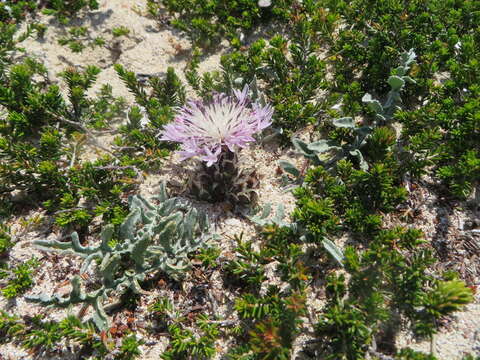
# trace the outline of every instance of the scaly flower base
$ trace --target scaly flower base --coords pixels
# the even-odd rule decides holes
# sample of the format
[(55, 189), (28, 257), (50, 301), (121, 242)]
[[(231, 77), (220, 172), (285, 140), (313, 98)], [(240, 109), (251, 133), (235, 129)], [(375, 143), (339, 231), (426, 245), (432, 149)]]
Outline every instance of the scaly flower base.
[(189, 185), (189, 190), (194, 196), (200, 200), (211, 202), (230, 202), (234, 207), (238, 205), (251, 205), (255, 203), (257, 199), (257, 190), (259, 186), (259, 178), (255, 169), (243, 169), (239, 166), (239, 162), (237, 154), (228, 150), (229, 149), (225, 146), (219, 156), (218, 161), (211, 166), (207, 166), (204, 162), (199, 162), (191, 179)]

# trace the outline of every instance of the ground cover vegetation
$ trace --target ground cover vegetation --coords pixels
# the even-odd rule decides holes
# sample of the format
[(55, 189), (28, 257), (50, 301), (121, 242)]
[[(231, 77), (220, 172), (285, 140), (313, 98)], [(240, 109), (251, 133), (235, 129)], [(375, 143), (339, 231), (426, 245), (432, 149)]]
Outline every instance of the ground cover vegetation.
[[(172, 68), (145, 81), (123, 65), (115, 64), (115, 72), (136, 99), (130, 107), (106, 85), (91, 95), (101, 69), (67, 67), (59, 76), (65, 91), (51, 79), (41, 61), (21, 54), (23, 40), (49, 30), (35, 22), (40, 12), (55, 16), (62, 25), (99, 7), (97, 1), (5, 1), (0, 4), (0, 294), (11, 302), (24, 296), (35, 283), (35, 270), (41, 263), (34, 257), (21, 263), (8, 255), (23, 234), (11, 232), (11, 224), (19, 219), (25, 230), (42, 224), (62, 235), (56, 240), (38, 240), (34, 245), (61, 258), (67, 251), (82, 259), (81, 268), (69, 278), (69, 293), (26, 295), (26, 300), (55, 308), (81, 309), (59, 321), (20, 316), (5, 310), (0, 313), (0, 342), (16, 344), (36, 354), (76, 353), (85, 358), (140, 359), (144, 342), (135, 333), (135, 309), (157, 284), (178, 293), (187, 278), (204, 285), (200, 298), (193, 296), (188, 306), (174, 298), (161, 297), (150, 303), (142, 331), (169, 339), (162, 359), (212, 359), (219, 351), (219, 337), (229, 345), (223, 352), (225, 359), (436, 359), (435, 338), (443, 323), (474, 300), (475, 285), (442, 263), (446, 256), (416, 225), (415, 211), (407, 208), (413, 189), (430, 182), (429, 189), (450, 204), (459, 204), (477, 217), (480, 210), (480, 3), (466, 0), (401, 1), (397, 0), (209, 1), (147, 0), (147, 16), (180, 30), (192, 43), (184, 84)], [(269, 142), (294, 150), (301, 159), (301, 168), (286, 160), (278, 163), (278, 184), (295, 195), (297, 208), (286, 218), (282, 205), (255, 208), (259, 177), (239, 161), (240, 148)], [(234, 254), (224, 255), (206, 218), (194, 204), (226, 201), (234, 214), (256, 225), (256, 236), (245, 241), (243, 234), (236, 234)], [(145, 176), (162, 169), (168, 155), (178, 149), (183, 159), (197, 157), (195, 173), (181, 190), (162, 187), (157, 199), (146, 199), (136, 193)], [(235, 316), (225, 319), (220, 313), (191, 310), (208, 299), (208, 278), (216, 271), (221, 272), (223, 286), (236, 296), (231, 303)], [(431, 342), (431, 354), (397, 346), (397, 336), (406, 331)], [(228, 48), (217, 71), (200, 73), (199, 65), (205, 53), (217, 51), (221, 43)], [(59, 40), (75, 52), (90, 44), (84, 27), (71, 27), (67, 37)], [(82, 157), (87, 146), (101, 153), (94, 162)], [(128, 324), (119, 326), (115, 320), (119, 311), (128, 315)], [(128, 28), (111, 29), (114, 37), (129, 36)], [(100, 138), (114, 135), (113, 146), (107, 147)], [(94, 44), (105, 46), (104, 39), (94, 39)], [(91, 320), (83, 319), (91, 306)], [(28, 22), (23, 33), (17, 25)], [(474, 359), (478, 354), (465, 355), (464, 359)], [(42, 215), (26, 217), (32, 210)], [(322, 304), (312, 301), (321, 294)]]

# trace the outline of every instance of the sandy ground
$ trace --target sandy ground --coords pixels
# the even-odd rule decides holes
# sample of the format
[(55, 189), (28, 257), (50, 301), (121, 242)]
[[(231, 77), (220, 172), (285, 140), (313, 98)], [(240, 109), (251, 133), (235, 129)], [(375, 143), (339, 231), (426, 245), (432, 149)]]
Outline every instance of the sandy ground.
[[(182, 79), (190, 43), (176, 31), (161, 26), (155, 21), (142, 15), (145, 11), (145, 1), (102, 0), (99, 10), (72, 22), (72, 26), (87, 26), (91, 39), (100, 36), (105, 38), (109, 47), (86, 48), (81, 54), (72, 53), (68, 47), (59, 45), (56, 40), (67, 31), (51, 17), (41, 17), (41, 22), (49, 25), (44, 39), (40, 41), (34, 38), (27, 39), (23, 44), (27, 54), (36, 57), (44, 63), (52, 81), (59, 81), (57, 74), (69, 66), (96, 65), (102, 69), (92, 93), (99, 89), (102, 84), (111, 84), (114, 96), (123, 96), (129, 104), (133, 104), (133, 98), (113, 69), (113, 64), (120, 63), (127, 69), (141, 74), (164, 74), (170, 65)], [(34, 255), (41, 259), (42, 265), (36, 275), (36, 286), (27, 294), (50, 293), (68, 291), (68, 287), (57, 286), (73, 274), (72, 269), (79, 269), (79, 260), (72, 257), (58, 257), (40, 252), (32, 247), (32, 241), (36, 239), (55, 238), (59, 234), (49, 234), (49, 226), (24, 230), (17, 226), (14, 230), (18, 240), (11, 253), (12, 259), (24, 261)], [(435, 350), (440, 359), (453, 360), (460, 359), (464, 353), (480, 353), (480, 302), (478, 297), (476, 303), (469, 305), (464, 312), (458, 313), (437, 335)], [(257, 147), (244, 151), (245, 162), (256, 166), (262, 178), (260, 192), (259, 205), (284, 203), (287, 215), (294, 209), (294, 199), (292, 195), (281, 190), (276, 171), (278, 160), (284, 158), (299, 162), (291, 152), (277, 150), (272, 146)], [(153, 295), (142, 296), (140, 309), (137, 314), (137, 336), (147, 341), (142, 347), (142, 359), (158, 359), (168, 344), (167, 337), (152, 337), (142, 330), (142, 323), (147, 321), (145, 308), (159, 296), (175, 297), (177, 306), (188, 307), (187, 295), (196, 290), (195, 278), (184, 282), (179, 298), (171, 289), (157, 289)], [(196, 204), (199, 208), (207, 212), (221, 238), (217, 245), (222, 249), (222, 257), (232, 257), (235, 244), (234, 236), (244, 232), (244, 239), (255, 238), (255, 227), (243, 218), (233, 215), (219, 205)], [(231, 311), (234, 295), (223, 289), (221, 275), (218, 271), (214, 271), (207, 282), (208, 291), (216, 299), (206, 306), (208, 314), (215, 311), (226, 319), (235, 319), (235, 314)], [(171, 155), (161, 172), (147, 175), (139, 191), (147, 197), (154, 195), (161, 181), (186, 176), (176, 155)], [(40, 312), (50, 319), (62, 319), (68, 311), (49, 310), (27, 303), (21, 297), (13, 303), (0, 300), (0, 308), (21, 315), (33, 315)], [(434, 241), (433, 231), (442, 220), (442, 215), (432, 216), (434, 200), (423, 202), (425, 216), (414, 221), (416, 226), (422, 227), (428, 239)], [(0, 359), (34, 359), (27, 352), (10, 344), (0, 346)], [(461, 224), (450, 224), (442, 234), (444, 241), (452, 241), (460, 236), (474, 236), (462, 230)], [(200, 67), (200, 72), (218, 69), (220, 58), (225, 49), (204, 58)], [(429, 342), (415, 342), (408, 333), (398, 338), (398, 344), (425, 351), (430, 350)], [(321, 297), (313, 291), (307, 296), (313, 317), (323, 303)], [(128, 36), (114, 39), (110, 29), (125, 25), (130, 31)], [(219, 359), (227, 351), (228, 342), (218, 341), (219, 354), (214, 358)], [(71, 353), (67, 352), (56, 357), (49, 356), (44, 358), (67, 360), (76, 357)], [(472, 285), (479, 285), (479, 278), (475, 276), (470, 278)], [(296, 343), (299, 347), (309, 336), (302, 336)], [(108, 147), (111, 139), (107, 137), (101, 141)], [(311, 322), (306, 318), (306, 326), (311, 328)], [(475, 262), (476, 258), (469, 257), (465, 260)]]

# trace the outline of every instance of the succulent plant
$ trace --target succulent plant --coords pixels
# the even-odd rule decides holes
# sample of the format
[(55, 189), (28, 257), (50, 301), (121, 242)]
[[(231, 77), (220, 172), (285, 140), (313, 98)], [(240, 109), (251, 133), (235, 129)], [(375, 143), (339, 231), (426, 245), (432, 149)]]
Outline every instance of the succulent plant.
[[(372, 124), (356, 127), (353, 117), (344, 117), (332, 120), (332, 125), (338, 128), (347, 128), (352, 130), (354, 137), (351, 143), (339, 144), (331, 140), (321, 140), (308, 144), (297, 138), (293, 138), (292, 142), (297, 151), (311, 161), (313, 165), (317, 166), (321, 165), (328, 169), (333, 168), (337, 161), (347, 157), (355, 158), (362, 170), (368, 170), (368, 165), (363, 156), (361, 149), (367, 142), (367, 139), (376, 127), (387, 124), (393, 117), (394, 112), (398, 109), (398, 105), (401, 101), (400, 93), (407, 82), (416, 83), (413, 79), (406, 75), (411, 65), (415, 61), (416, 55), (412, 49), (401, 55), (400, 62), (400, 66), (393, 70), (394, 75), (389, 76), (388, 82), (391, 88), (387, 96), (387, 100), (383, 105), (368, 93), (363, 96), (362, 101), (368, 105), (371, 110), (375, 112), (375, 120)], [(283, 170), (295, 177), (300, 184), (303, 180), (300, 171), (290, 162), (283, 160), (279, 163)]]
[(384, 125), (391, 121), (395, 112), (398, 108), (398, 104), (401, 103), (401, 99), (400, 94), (407, 82), (413, 84), (417, 83), (412, 78), (406, 75), (409, 71), (410, 67), (415, 61), (416, 55), (412, 48), (409, 51), (402, 54), (400, 60), (400, 66), (393, 70), (394, 75), (392, 75), (387, 79), (391, 89), (387, 95), (387, 99), (383, 105), (377, 100), (373, 98), (371, 94), (367, 93), (363, 96), (362, 101), (367, 104), (370, 109), (375, 112), (375, 119), (380, 125)]
[(161, 135), (161, 140), (180, 142), (182, 160), (195, 157), (201, 161), (189, 182), (192, 193), (201, 199), (212, 202), (228, 201), (235, 205), (254, 202), (256, 198), (255, 190), (260, 182), (255, 169), (242, 169), (238, 154), (238, 150), (247, 146), (249, 142), (255, 141), (253, 134), (261, 131), (270, 125), (273, 110), (271, 106), (253, 102), (249, 96), (249, 87), (245, 86), (243, 91), (233, 90), (234, 96), (229, 96), (225, 94), (214, 94), (212, 102), (191, 101), (179, 111), (173, 123), (166, 125)]
[[(311, 162), (315, 166), (323, 166), (327, 169), (332, 169), (339, 160), (350, 157), (357, 160), (361, 169), (368, 170), (368, 165), (363, 156), (360, 150), (366, 143), (368, 137), (374, 128), (370, 126), (365, 126), (357, 127), (352, 118), (348, 117), (343, 118), (335, 119), (331, 123), (338, 128), (348, 128), (352, 130), (354, 137), (353, 142), (340, 144), (332, 140), (319, 140), (311, 143), (307, 143), (297, 138), (293, 138), (292, 142), (296, 150)], [(278, 163), (283, 170), (295, 177), (297, 183), (302, 183), (303, 179), (300, 170), (288, 161), (282, 160)]]
[(102, 230), (100, 244), (93, 246), (81, 246), (77, 233), (72, 233), (70, 242), (50, 241), (35, 241), (36, 245), (43, 249), (70, 252), (83, 258), (80, 274), (85, 273), (94, 260), (99, 261), (95, 269), (100, 285), (95, 291), (83, 291), (81, 276), (74, 276), (71, 281), (72, 289), (67, 298), (56, 295), (52, 297), (42, 294), (38, 296), (29, 296), (28, 300), (46, 305), (65, 307), (76, 304), (91, 305), (94, 309), (93, 320), (99, 329), (107, 329), (109, 323), (104, 307), (104, 303), (113, 291), (118, 295), (130, 288), (135, 294), (144, 292), (139, 284), (151, 273), (162, 271), (176, 279), (180, 278), (189, 267), (188, 254), (205, 245), (211, 236), (205, 233), (210, 227), (205, 214), (200, 214), (186, 202), (176, 198), (168, 198), (162, 183), (160, 194), (156, 197), (160, 205), (155, 205), (139, 195), (132, 196), (129, 201), (131, 211), (122, 224), (114, 241), (114, 225), (107, 225)]

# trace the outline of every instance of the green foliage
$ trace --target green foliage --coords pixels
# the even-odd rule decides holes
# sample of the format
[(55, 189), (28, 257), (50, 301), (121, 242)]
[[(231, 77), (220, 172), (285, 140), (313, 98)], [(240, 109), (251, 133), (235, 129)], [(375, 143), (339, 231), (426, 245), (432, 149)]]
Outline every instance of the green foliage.
[[(480, 119), (478, 115), (480, 104), (478, 97), (480, 91), (477, 85), (472, 85), (459, 99), (457, 93), (462, 90), (457, 88), (451, 81), (438, 91), (435, 98), (425, 106), (413, 113), (401, 113), (401, 120), (405, 125), (403, 135), (411, 138), (409, 148), (412, 156), (409, 163), (414, 169), (434, 165), (436, 169), (436, 175), (448, 185), (454, 195), (464, 199), (469, 195), (478, 183), (479, 173), (479, 158), (480, 146), (478, 140)], [(465, 76), (470, 76), (476, 70), (467, 68)], [(480, 54), (480, 47), (477, 47), (477, 54)], [(421, 173), (423, 171), (416, 171), (415, 174)]]
[(237, 245), (235, 249), (236, 255), (236, 259), (229, 262), (226, 268), (227, 273), (233, 276), (238, 281), (244, 282), (254, 288), (258, 287), (266, 279), (264, 266), (265, 264), (263, 260), (264, 254), (261, 252), (254, 251), (252, 247), (252, 242), (246, 242), (242, 241), (242, 236), (236, 237)]
[(92, 86), (101, 70), (94, 66), (88, 66), (83, 73), (73, 68), (68, 68), (60, 74), (67, 84), (69, 91), (68, 95), (72, 108), (68, 113), (73, 121), (80, 121), (81, 118), (85, 113), (89, 105), (86, 95), (87, 90)]
[[(236, 238), (238, 244), (235, 250), (236, 258), (228, 262), (225, 268), (228, 275), (227, 280), (233, 285), (246, 292), (236, 299), (235, 308), (242, 320), (241, 327), (236, 331), (237, 345), (228, 352), (228, 359), (290, 359), (293, 341), (301, 331), (302, 318), (306, 310), (304, 289), (309, 278), (305, 264), (306, 258), (298, 241), (298, 235), (289, 227), (280, 227), (276, 225), (267, 225), (263, 230), (262, 235), (264, 240), (260, 246), (259, 250), (254, 250), (251, 242), (242, 241), (241, 237)], [(269, 285), (265, 294), (261, 296), (261, 289), (268, 280), (266, 274), (267, 266), (273, 264), (274, 273), (284, 282), (290, 284), (283, 292), (276, 286)]]
[(161, 359), (166, 360), (177, 360), (197, 359), (201, 360), (206, 359), (210, 359), (216, 354), (215, 342), (220, 334), (219, 329), (217, 324), (211, 322), (206, 315), (199, 315), (196, 321), (196, 325), (201, 333), (197, 337), (192, 331), (183, 327), (179, 324), (172, 324), (168, 326), (168, 331), (171, 338), (169, 348), (161, 355)]
[(468, 197), (475, 187), (475, 185), (478, 186), (478, 179), (480, 179), (480, 154), (475, 150), (468, 150), (459, 160), (457, 164), (445, 165), (440, 167), (437, 172), (438, 177), (448, 185), (451, 189), (453, 194), (460, 198), (464, 199)]
[(307, 196), (310, 194), (300, 194), (300, 190), (296, 193), (299, 198), (298, 202), (298, 206), (295, 210), (293, 216), (296, 221), (299, 225), (304, 227), (311, 239), (317, 239), (328, 234), (337, 232), (339, 229), (339, 220), (335, 213), (334, 202), (330, 199), (317, 199)]
[(83, 274), (94, 260), (99, 262), (96, 272), (100, 284), (96, 289), (86, 292), (82, 288), (81, 276), (74, 276), (71, 281), (72, 290), (68, 297), (61, 297), (57, 295), (50, 297), (46, 294), (27, 297), (30, 301), (62, 307), (82, 303), (86, 306), (92, 306), (95, 311), (93, 320), (98, 328), (104, 330), (108, 328), (109, 322), (103, 303), (113, 291), (122, 293), (129, 289), (137, 294), (142, 293), (141, 284), (150, 273), (162, 271), (178, 280), (189, 267), (188, 254), (204, 246), (208, 236), (202, 234), (209, 226), (205, 215), (201, 215), (193, 208), (175, 198), (168, 198), (163, 186), (158, 198), (159, 205), (152, 204), (139, 195), (129, 198), (130, 212), (119, 228), (116, 244), (112, 244), (114, 233), (114, 225), (108, 225), (103, 228), (101, 235), (101, 243), (96, 246), (81, 246), (77, 233), (72, 233), (70, 242), (50, 241), (35, 241), (36, 245), (47, 250), (55, 249), (74, 253), (84, 259), (80, 270)]
[(432, 335), (435, 331), (428, 327), (433, 327), (438, 319), (449, 314), (459, 310), (465, 305), (473, 301), (474, 300), (472, 290), (465, 285), (462, 281), (456, 280), (449, 280), (451, 281), (436, 282), (435, 287), (430, 291), (425, 294), (421, 300), (421, 308), (417, 316), (420, 321), (416, 324), (416, 330), (419, 334), (426, 335)]
[(239, 359), (238, 355), (253, 353), (252, 359), (290, 359), (293, 341), (298, 333), (303, 320), (299, 318), (305, 314), (305, 296), (300, 292), (290, 292), (286, 294), (281, 294), (278, 288), (270, 286), (267, 293), (264, 297), (257, 297), (251, 294), (246, 294), (236, 300), (235, 308), (243, 320), (250, 324), (250, 331), (246, 334), (247, 340), (244, 345), (233, 349), (230, 358), (235, 359)]
[(0, 311), (0, 334), (1, 334), (0, 338), (1, 343), (4, 343), (11, 339), (22, 334), (25, 329), (25, 325), (21, 322), (19, 318), (15, 316), (9, 315), (4, 311)]
[[(383, 105), (368, 93), (363, 96), (362, 101), (368, 105), (370, 109), (375, 115), (375, 120), (368, 125), (357, 126), (353, 118), (349, 117), (336, 118), (331, 123), (334, 129), (328, 134), (329, 138), (316, 141), (308, 144), (297, 138), (292, 138), (292, 143), (297, 151), (304, 156), (315, 166), (322, 166), (327, 169), (335, 169), (337, 162), (343, 159), (353, 161), (363, 170), (368, 170), (369, 165), (362, 151), (368, 142), (370, 149), (376, 152), (383, 148), (376, 148), (378, 144), (383, 147), (384, 156), (391, 146), (395, 144), (396, 134), (391, 130), (377, 130), (380, 125), (390, 125), (395, 112), (400, 109), (401, 98), (400, 94), (407, 82), (414, 83), (416, 82), (406, 74), (416, 55), (412, 50), (402, 54), (400, 60), (400, 65), (391, 72), (395, 74), (389, 77), (388, 82), (391, 88)], [(280, 166), (288, 173), (297, 178), (297, 182), (302, 182), (300, 171), (293, 165), (287, 161), (281, 161)], [(373, 131), (375, 138), (369, 141)], [(383, 140), (384, 144), (377, 143)]]
[(31, 259), (21, 264), (14, 267), (8, 266), (5, 264), (1, 264), (0, 270), (0, 274), (1, 294), (7, 299), (14, 298), (22, 294), (32, 287), (34, 283), (33, 274), (35, 270), (40, 264), (36, 258), (32, 257)]
[(168, 68), (164, 80), (152, 75), (148, 81), (148, 88), (144, 83), (139, 81), (134, 73), (126, 70), (121, 65), (115, 64), (115, 70), (130, 91), (135, 97), (136, 103), (140, 106), (133, 106), (128, 113), (128, 125), (120, 127), (121, 137), (116, 137), (115, 142), (125, 155), (136, 158), (134, 164), (144, 169), (150, 169), (158, 167), (160, 159), (169, 154), (168, 147), (165, 143), (158, 140), (158, 132), (164, 125), (172, 120), (174, 116), (173, 107), (180, 106), (185, 102), (185, 89), (181, 81), (175, 73), (174, 68)]
[[(455, 56), (455, 45), (463, 35), (467, 34), (478, 25), (478, 4), (470, 1), (438, 0), (404, 2), (400, 0), (388, 1), (357, 0), (349, 2), (341, 2), (327, 1), (327, 6), (342, 17), (346, 24), (339, 29), (338, 34), (331, 43), (331, 53), (338, 55), (333, 62), (335, 73), (334, 89), (343, 92), (354, 77), (358, 77), (364, 92), (379, 90), (382, 94), (387, 89), (382, 79), (386, 78), (403, 49), (414, 49), (419, 56), (418, 67), (415, 71), (420, 75), (419, 87), (429, 86), (425, 80), (430, 78), (435, 71), (444, 71), (446, 62)], [(372, 11), (359, 11), (359, 9), (369, 9)]]
[(298, 206), (293, 215), (298, 222), (306, 231), (308, 240), (316, 242), (319, 237), (337, 233), (342, 220), (344, 226), (348, 226), (353, 232), (361, 234), (372, 234), (379, 230), (381, 222), (380, 212), (390, 212), (407, 197), (406, 190), (396, 184), (396, 164), (375, 163), (368, 171), (354, 169), (351, 162), (340, 160), (337, 165), (338, 176), (332, 175), (322, 167), (314, 168), (308, 171), (305, 178), (306, 186), (295, 190), (295, 194), (298, 199)]
[(1, 129), (2, 133), (9, 131), (16, 138), (20, 138), (33, 132), (51, 121), (51, 116), (47, 113), (59, 111), (65, 107), (65, 105), (61, 97), (58, 86), (54, 85), (47, 86), (46, 81), (34, 81), (32, 76), (37, 75), (44, 78), (47, 71), (43, 65), (31, 59), (28, 58), (22, 63), (11, 66), (7, 74), (5, 74), (0, 85), (0, 102), (9, 112), (7, 119), (2, 121)]
[(395, 358), (395, 359), (402, 360), (437, 360), (437, 358), (431, 354), (427, 354), (415, 351), (409, 348), (405, 348), (400, 351)]
[(398, 103), (401, 103), (401, 98), (400, 94), (407, 83), (415, 84), (415, 81), (409, 76), (407, 74), (412, 64), (415, 61), (416, 55), (412, 48), (409, 51), (401, 54), (400, 61), (400, 66), (396, 68), (392, 71), (393, 75), (388, 78), (388, 83), (390, 87), (390, 91), (388, 92), (386, 101), (383, 105), (377, 100), (373, 99), (371, 95), (367, 93), (363, 96), (362, 101), (367, 104), (370, 109), (375, 115), (375, 121), (382, 125), (389, 123), (392, 119), (395, 111), (399, 109)]
[(115, 69), (118, 75), (123, 81), (130, 91), (135, 97), (137, 103), (146, 109), (150, 120), (154, 125), (161, 126), (165, 124), (167, 119), (160, 118), (162, 108), (170, 106), (181, 106), (185, 101), (185, 90), (181, 81), (175, 73), (174, 68), (168, 68), (166, 76), (163, 80), (155, 76), (150, 77), (148, 84), (151, 88), (150, 94), (147, 93), (146, 86), (138, 80), (134, 73), (126, 70), (120, 64), (116, 64)]
[(68, 29), (67, 35), (63, 36), (58, 39), (58, 43), (64, 46), (68, 46), (73, 53), (79, 53), (83, 51), (86, 47), (85, 42), (92, 48), (105, 45), (105, 41), (103, 38), (99, 37), (92, 39), (89, 34), (87, 27), (81, 26), (73, 26)]
[(18, 0), (5, 0), (0, 5), (0, 22), (20, 22), (26, 19), (27, 14), (31, 13), (34, 18), (38, 10), (43, 9), (43, 14), (53, 15), (63, 24), (67, 24), (70, 18), (75, 16), (84, 9), (97, 10), (99, 5), (97, 0), (48, 0), (40, 2), (32, 0), (16, 1)]
[(193, 333), (191, 329), (185, 326), (186, 317), (182, 316), (180, 309), (175, 309), (172, 303), (166, 298), (162, 298), (149, 307), (149, 310), (154, 312), (161, 328), (167, 330), (170, 337), (169, 347), (162, 353), (161, 358), (167, 360), (180, 359), (210, 359), (215, 355), (216, 351), (215, 342), (218, 338), (220, 334), (219, 326), (216, 322), (211, 320), (205, 315), (198, 315), (193, 324), (196, 330), (196, 334)]
[[(329, 302), (320, 319), (317, 330), (325, 343), (325, 348), (330, 354), (326, 358), (334, 358), (355, 359), (363, 357), (374, 337), (386, 344), (393, 344), (396, 332), (400, 327), (400, 313), (415, 319), (418, 306), (431, 278), (425, 272), (427, 268), (434, 260), (427, 249), (414, 250), (423, 242), (419, 231), (397, 228), (383, 231), (371, 242), (369, 249), (361, 253), (348, 246), (345, 252), (345, 267), (351, 277), (347, 285), (344, 275), (333, 274), (328, 278), (327, 291)], [(409, 249), (411, 253), (404, 251)]]
[(10, 249), (13, 245), (10, 234), (10, 228), (2, 223), (0, 223), (0, 258), (6, 254)]
[(235, 45), (240, 44), (240, 32), (245, 32), (253, 30), (255, 26), (262, 22), (266, 21), (273, 16), (279, 17), (283, 17), (284, 9), (292, 2), (287, 0), (274, 3), (268, 7), (260, 7), (258, 0), (244, 0), (229, 2), (223, 2), (218, 0), (214, 0), (207, 2), (196, 0), (181, 1), (175, 0), (148, 0), (148, 6), (149, 14), (155, 18), (161, 19), (165, 7), (172, 17), (170, 21), (172, 25), (186, 33), (193, 44), (207, 48), (214, 47), (220, 43), (221, 38), (226, 37)]
[(120, 349), (120, 353), (117, 357), (117, 359), (124, 360), (132, 360), (141, 355), (141, 351), (138, 347), (145, 342), (137, 339), (135, 334), (127, 336), (122, 337), (122, 343)]
[(318, 58), (315, 53), (319, 46), (312, 40), (313, 31), (309, 22), (303, 22), (298, 25), (292, 42), (279, 35), (273, 37), (268, 43), (262, 39), (255, 42), (248, 48), (248, 52), (242, 51), (235, 51), (222, 58), (222, 66), (232, 79), (239, 78), (245, 84), (249, 84), (257, 79), (263, 82), (262, 89), (268, 103), (272, 104), (276, 110), (273, 120), (273, 126), (281, 132), (283, 141), (290, 138), (293, 133), (309, 124), (314, 124), (317, 120), (317, 116), (321, 106), (317, 98), (317, 93), (326, 87), (325, 76), (325, 63)]
[(37, 5), (35, 1), (15, 1), (10, 0), (4, 1), (0, 4), (0, 22), (4, 23), (2, 22), (11, 23), (19, 22), (24, 19), (27, 12), (33, 11), (37, 9)]
[(469, 355), (465, 356), (462, 360), (477, 360), (479, 359), (478, 355), (476, 358), (474, 355)]
[(9, 341), (13, 340), (27, 350), (42, 351), (57, 350), (62, 340), (67, 340), (72, 345), (79, 345), (97, 353), (99, 355), (106, 355), (107, 349), (99, 334), (97, 334), (92, 324), (83, 324), (77, 317), (69, 316), (59, 322), (49, 321), (42, 321), (40, 316), (34, 317), (33, 319), (25, 321), (15, 316), (8, 315), (5, 311), (0, 312), (0, 332), (2, 341)]
[(220, 255), (221, 251), (219, 247), (214, 246), (210, 246), (212, 247), (204, 248), (200, 249), (197, 255), (196, 254), (196, 259), (197, 259), (202, 262), (202, 265), (207, 268), (213, 268), (217, 266), (218, 264), (218, 259)]
[(112, 34), (114, 37), (127, 36), (130, 32), (130, 31), (127, 27), (123, 26), (119, 26), (119, 27), (112, 28)]
[[(112, 209), (126, 208), (126, 203), (118, 197), (119, 193), (133, 187), (122, 180), (136, 175), (129, 163), (114, 166), (111, 158), (105, 157), (93, 163), (78, 164), (79, 155), (87, 138), (93, 136), (85, 126), (104, 127), (123, 113), (124, 99), (112, 97), (112, 88), (108, 85), (102, 87), (96, 98), (87, 97), (87, 92), (93, 84), (100, 70), (92, 65), (81, 72), (70, 67), (61, 74), (67, 85), (68, 91), (68, 101), (61, 96), (57, 85), (48, 85), (46, 78), (46, 69), (39, 63), (28, 58), (22, 63), (11, 66), (8, 73), (0, 84), (0, 101), (9, 113), (0, 119), (0, 180), (0, 199), (7, 204), (42, 201), (45, 208), (52, 212), (60, 208), (56, 221), (58, 225), (79, 228), (86, 227), (96, 212), (104, 215), (105, 219), (113, 218)], [(82, 196), (87, 200), (87, 207), (80, 209), (76, 208)], [(101, 206), (107, 209), (102, 212), (94, 207)], [(16, 192), (18, 197), (14, 200), (12, 194)], [(82, 131), (77, 134), (73, 129)]]
[(69, 22), (69, 18), (74, 16), (83, 9), (87, 8), (91, 10), (98, 10), (99, 5), (97, 0), (50, 0), (44, 5), (46, 5), (43, 11), (44, 14), (53, 15), (58, 19), (61, 23), (66, 24)]
[[(8, 77), (6, 71), (12, 65), (16, 52), (24, 52), (25, 50), (18, 45), (30, 36), (35, 30), (40, 37), (44, 31), (44, 28), (39, 24), (27, 24), (23, 33), (17, 33), (20, 28), (16, 25), (0, 20), (0, 84), (3, 84)], [(0, 6), (0, 12), (3, 5), (3, 2)]]
[[(42, 243), (46, 247), (74, 252), (84, 258), (82, 273), (92, 264), (96, 275), (93, 286), (74, 276), (72, 292), (65, 297), (39, 297), (36, 301), (64, 306), (81, 303), (94, 306), (96, 327), (107, 330), (109, 320), (102, 306), (115, 294), (124, 300), (161, 270), (177, 279), (187, 270), (191, 253), (206, 271), (219, 270), (226, 275), (224, 282), (236, 292), (235, 309), (241, 321), (229, 332), (233, 345), (226, 356), (230, 359), (290, 359), (295, 338), (304, 331), (301, 318), (307, 315), (306, 293), (325, 290), (328, 305), (320, 309), (308, 308), (308, 314), (319, 313), (313, 359), (360, 359), (388, 354), (399, 359), (434, 359), (433, 355), (395, 348), (395, 334), (406, 326), (422, 336), (432, 337), (441, 319), (473, 300), (471, 290), (457, 279), (431, 271), (435, 258), (417, 229), (387, 228), (382, 219), (386, 213), (395, 224), (398, 206), (407, 199), (406, 183), (414, 190), (417, 177), (427, 174), (441, 181), (457, 198), (466, 199), (474, 192), (480, 195), (479, 90), (479, 2), (464, 0), (404, 1), (400, 0), (304, 1), (210, 0), (148, 0), (150, 15), (185, 32), (194, 45), (185, 76), (192, 89), (202, 98), (248, 84), (258, 101), (268, 100), (275, 107), (274, 136), (280, 135), (284, 145), (291, 137), (296, 150), (306, 158), (302, 169), (282, 161), (283, 172), (296, 180), (297, 208), (286, 222), (281, 204), (272, 218), (269, 207), (250, 219), (260, 227), (261, 238), (244, 241), (238, 236), (233, 259), (224, 262), (218, 248), (199, 249), (203, 240), (192, 235), (206, 228), (194, 221), (192, 231), (186, 230), (189, 220), (198, 217), (179, 199), (170, 207), (162, 203), (162, 215), (140, 197), (132, 197), (130, 212), (125, 196), (132, 191), (138, 170), (156, 170), (172, 148), (157, 139), (158, 130), (174, 118), (175, 108), (186, 103), (186, 90), (172, 68), (163, 75), (135, 74), (116, 64), (116, 71), (138, 102), (125, 113), (125, 101), (114, 97), (109, 85), (93, 96), (87, 96), (100, 70), (91, 67), (63, 71), (68, 98), (64, 98), (44, 67), (32, 59), (18, 57), (21, 41), (35, 32), (41, 37), (47, 27), (28, 23), (24, 34), (17, 33), (18, 23), (42, 8), (65, 23), (83, 10), (98, 8), (97, 2), (84, 0), (24, 1), (7, 0), (0, 3), (0, 157), (0, 203), (2, 217), (25, 210), (25, 205), (46, 208), (58, 226), (78, 231), (71, 241)], [(89, 355), (105, 357), (109, 343), (107, 332), (97, 334), (93, 324), (70, 317), (61, 322), (21, 319), (2, 313), (0, 320), (0, 338), (34, 351), (57, 351), (64, 342), (78, 346)], [(186, 313), (165, 297), (149, 307), (162, 331), (167, 331), (171, 341), (163, 359), (212, 359), (223, 321)], [(93, 162), (80, 161), (83, 146), (127, 114), (127, 123), (119, 128), (112, 153)], [(6, 264), (0, 270), (3, 296), (15, 297), (32, 285), (32, 266)], [(197, 46), (213, 49), (226, 37), (234, 48), (221, 58), (222, 70), (200, 74), (202, 55)], [(91, 39), (85, 27), (71, 27), (61, 41), (76, 52), (89, 45), (104, 45), (104, 39)], [(128, 333), (111, 356), (128, 359), (138, 356), (140, 341)], [(100, 214), (106, 222), (99, 245), (88, 244), (91, 219)], [(5, 254), (12, 245), (7, 229), (0, 226), (0, 254)], [(127, 27), (112, 28), (112, 37), (129, 36)], [(271, 271), (281, 285), (269, 287)], [(223, 169), (212, 169), (217, 179), (226, 175)], [(296, 139), (307, 129), (310, 141)], [(200, 192), (212, 184), (203, 181), (199, 185)]]

